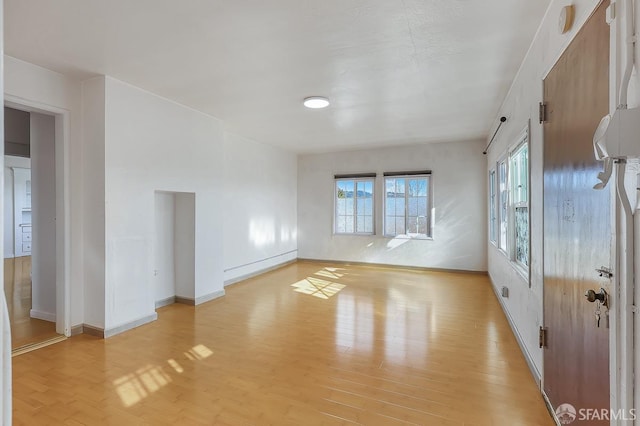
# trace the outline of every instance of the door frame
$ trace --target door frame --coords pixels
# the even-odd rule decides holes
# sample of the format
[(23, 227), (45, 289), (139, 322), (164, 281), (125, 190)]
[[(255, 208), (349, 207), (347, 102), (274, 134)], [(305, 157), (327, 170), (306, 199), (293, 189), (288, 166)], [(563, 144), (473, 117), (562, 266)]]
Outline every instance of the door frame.
[[(628, 345), (622, 333), (624, 329), (637, 331), (634, 327), (633, 316), (624, 305), (619, 308), (615, 302), (610, 307), (609, 357), (610, 361), (610, 409), (617, 412), (632, 408), (640, 409), (634, 406), (634, 360), (636, 356), (633, 345)], [(617, 109), (621, 81), (620, 72), (623, 68), (624, 54), (622, 45), (625, 37), (621, 23), (627, 12), (623, 7), (616, 9), (615, 19), (608, 23), (610, 28), (609, 92), (609, 110), (611, 114)], [(616, 272), (620, 271), (619, 246), (622, 242), (617, 237), (617, 232), (620, 228), (619, 219), (619, 203), (615, 187), (614, 176), (606, 188), (611, 192), (611, 229), (612, 235), (611, 252), (612, 266)], [(541, 75), (539, 87), (540, 99), (544, 100), (544, 82), (557, 63), (584, 25), (605, 0), (601, 0), (595, 3), (584, 20), (575, 23), (575, 30), (564, 42), (556, 55)], [(614, 297), (619, 297), (622, 290), (619, 274), (615, 272), (611, 282)], [(541, 391), (547, 405), (550, 409), (551, 404), (544, 390), (544, 355), (542, 359)], [(544, 310), (544, 297), (545, 287), (543, 281), (541, 303), (541, 322), (545, 325)], [(621, 419), (614, 419), (610, 421), (612, 426), (625, 424)], [(542, 148), (544, 157), (544, 130), (541, 134)], [(542, 257), (543, 263), (545, 254), (543, 250)]]
[[(28, 112), (33, 112), (53, 116), (55, 120), (55, 161), (56, 211), (56, 332), (67, 337), (71, 337), (70, 288), (70, 241), (71, 241), (69, 164), (70, 144), (70, 111), (39, 102), (4, 93), (4, 106)], [(1, 161), (4, 165), (4, 157)]]

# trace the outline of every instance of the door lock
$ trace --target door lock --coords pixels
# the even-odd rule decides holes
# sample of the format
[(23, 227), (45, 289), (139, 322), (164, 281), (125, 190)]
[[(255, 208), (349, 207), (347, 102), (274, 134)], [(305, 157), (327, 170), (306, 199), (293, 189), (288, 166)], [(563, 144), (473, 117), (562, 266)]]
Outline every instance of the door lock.
[(590, 289), (585, 292), (585, 296), (589, 302), (593, 303), (594, 302), (598, 301), (603, 305), (608, 308), (608, 294), (604, 288), (601, 288), (599, 292), (597, 293), (593, 290)]
[(603, 278), (611, 279), (613, 276), (612, 270), (606, 267), (603, 266), (599, 268), (596, 268), (596, 271), (600, 277), (605, 277)]

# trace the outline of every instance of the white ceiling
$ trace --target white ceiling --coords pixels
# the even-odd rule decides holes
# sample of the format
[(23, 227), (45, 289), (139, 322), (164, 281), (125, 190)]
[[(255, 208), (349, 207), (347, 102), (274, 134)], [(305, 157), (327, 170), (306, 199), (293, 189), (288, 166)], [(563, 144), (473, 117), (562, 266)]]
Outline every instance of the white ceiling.
[[(80, 78), (106, 74), (223, 119), (227, 130), (246, 137), (299, 152), (316, 152), (372, 146), (465, 140), (486, 137), (495, 125), (493, 121), (547, 7), (550, 0), (104, 0), (5, 0), (5, 54)], [(301, 105), (303, 97), (320, 94), (329, 97), (333, 104), (326, 110), (308, 110)]]

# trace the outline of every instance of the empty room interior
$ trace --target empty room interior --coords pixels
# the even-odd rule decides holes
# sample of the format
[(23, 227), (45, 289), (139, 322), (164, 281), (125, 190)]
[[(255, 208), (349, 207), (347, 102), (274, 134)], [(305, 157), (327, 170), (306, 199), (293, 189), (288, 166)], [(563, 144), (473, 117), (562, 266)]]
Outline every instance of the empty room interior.
[(4, 293), (0, 305), (0, 413), (3, 425), (351, 425), (640, 425), (639, 292), (634, 291), (640, 269), (640, 85), (636, 33), (640, 10), (636, 0), (458, 0), (196, 1), (0, 0), (2, 15), (3, 176), (2, 215)]

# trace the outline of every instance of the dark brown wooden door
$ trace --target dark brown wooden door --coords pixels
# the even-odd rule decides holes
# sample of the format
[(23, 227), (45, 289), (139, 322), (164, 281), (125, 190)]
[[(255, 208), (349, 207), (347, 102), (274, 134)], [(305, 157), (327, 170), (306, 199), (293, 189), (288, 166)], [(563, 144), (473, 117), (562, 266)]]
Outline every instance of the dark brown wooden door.
[[(603, 164), (594, 160), (592, 138), (601, 118), (608, 113), (609, 81), (609, 28), (605, 20), (606, 0), (596, 11), (579, 33), (544, 81), (544, 97), (547, 104), (547, 121), (544, 125), (544, 321), (548, 331), (548, 345), (544, 353), (544, 389), (554, 409), (563, 404), (571, 404), (576, 410), (609, 408), (609, 332), (604, 307), (599, 328), (596, 323), (595, 303), (589, 303), (584, 295), (587, 290), (604, 288), (610, 293), (610, 280), (599, 277), (595, 270), (602, 266), (611, 267), (610, 187), (600, 191), (592, 189)], [(608, 422), (582, 422), (578, 424), (608, 424)]]

